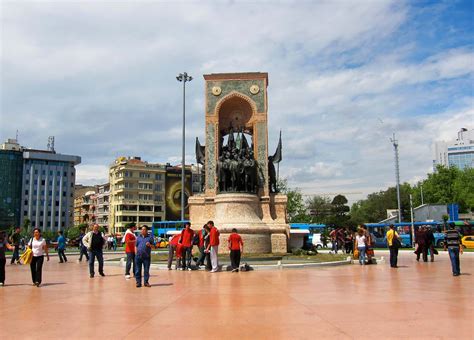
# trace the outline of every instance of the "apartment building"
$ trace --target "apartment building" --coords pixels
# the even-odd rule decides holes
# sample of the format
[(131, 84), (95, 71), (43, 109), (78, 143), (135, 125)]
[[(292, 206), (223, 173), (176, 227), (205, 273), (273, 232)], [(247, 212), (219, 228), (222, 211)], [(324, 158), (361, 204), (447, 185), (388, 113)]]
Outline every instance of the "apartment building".
[(141, 157), (120, 157), (110, 166), (109, 173), (110, 192), (109, 213), (109, 231), (116, 233), (120, 233), (124, 232), (126, 224), (133, 222), (140, 225), (145, 224), (150, 226), (153, 221), (160, 221), (165, 219), (165, 188), (166, 166), (159, 164), (152, 164), (141, 160)]

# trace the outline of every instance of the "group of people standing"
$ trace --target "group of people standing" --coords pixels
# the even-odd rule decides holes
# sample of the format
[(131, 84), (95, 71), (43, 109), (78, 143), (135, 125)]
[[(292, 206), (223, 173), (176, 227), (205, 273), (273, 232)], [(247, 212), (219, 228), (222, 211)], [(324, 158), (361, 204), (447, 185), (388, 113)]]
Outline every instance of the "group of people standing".
[(431, 262), (434, 262), (434, 255), (438, 253), (435, 248), (435, 237), (430, 227), (421, 226), (415, 233), (415, 238), (416, 248), (414, 253), (417, 255), (416, 260), (419, 262), (421, 255), (424, 262), (428, 262), (428, 251), (429, 253)]
[[(461, 241), (461, 235), (456, 229), (454, 224), (450, 224), (449, 229), (445, 232), (444, 245), (444, 250), (447, 250), (450, 258), (453, 276), (458, 276), (461, 274), (460, 269), (460, 260), (459, 256), (463, 253), (463, 249)], [(435, 239), (431, 230), (425, 227), (420, 227), (415, 235), (416, 248), (415, 253), (417, 256), (416, 260), (419, 261), (421, 254), (424, 262), (428, 261), (427, 255), (429, 250), (431, 258), (431, 262), (434, 262), (434, 255), (438, 252), (435, 248)], [(386, 235), (388, 245), (390, 252), (390, 266), (393, 268), (397, 268), (398, 255), (398, 251), (402, 246), (399, 236), (395, 229), (394, 225), (390, 225), (390, 228)]]
[[(375, 244), (375, 239), (374, 235), (370, 233), (364, 225), (359, 227), (357, 231), (356, 235), (354, 239), (354, 253), (356, 253), (356, 249), (360, 265), (371, 264), (373, 263), (374, 250)], [(367, 262), (365, 261), (367, 256)]]
[[(188, 270), (192, 270), (192, 250), (194, 246), (198, 246), (200, 256), (195, 258), (195, 268), (199, 269), (204, 266), (205, 269), (212, 273), (218, 272), (220, 268), (218, 257), (219, 242), (220, 232), (215, 226), (213, 221), (209, 221), (197, 232), (191, 228), (191, 224), (187, 222), (184, 229), (180, 233), (175, 235), (170, 238), (167, 267), (170, 271), (175, 257), (176, 257), (175, 269)], [(241, 237), (234, 228), (228, 239), (228, 247), (230, 252), (230, 256), (232, 272), (239, 272), (240, 261), (244, 243)]]

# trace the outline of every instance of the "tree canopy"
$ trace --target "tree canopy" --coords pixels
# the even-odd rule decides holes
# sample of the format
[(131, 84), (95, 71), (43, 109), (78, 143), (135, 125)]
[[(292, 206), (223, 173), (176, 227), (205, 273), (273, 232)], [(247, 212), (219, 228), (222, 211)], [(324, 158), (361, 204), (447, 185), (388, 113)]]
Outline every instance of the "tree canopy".
[[(356, 202), (349, 209), (347, 198), (342, 195), (337, 195), (331, 200), (327, 197), (316, 195), (304, 200), (300, 188), (289, 188), (286, 179), (279, 180), (279, 189), (288, 196), (288, 217), (290, 223), (321, 223), (338, 226), (352, 226), (358, 224), (373, 222), (378, 222), (387, 218), (387, 209), (397, 209), (397, 197), (396, 186), (369, 194), (367, 198)], [(423, 191), (423, 203), (440, 204), (459, 203), (460, 212), (474, 211), (474, 169), (468, 168), (463, 170), (453, 167), (449, 168), (438, 165), (435, 172), (428, 174), (427, 178), (412, 186), (408, 183), (400, 184), (401, 212), (403, 221), (408, 221), (410, 217), (410, 194), (413, 196), (413, 207), (421, 205), (421, 199)]]

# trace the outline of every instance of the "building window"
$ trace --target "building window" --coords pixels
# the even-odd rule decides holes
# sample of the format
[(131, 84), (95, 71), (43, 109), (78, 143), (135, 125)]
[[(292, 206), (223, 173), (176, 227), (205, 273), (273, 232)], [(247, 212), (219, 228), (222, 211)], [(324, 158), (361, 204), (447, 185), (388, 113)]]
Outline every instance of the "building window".
[(42, 170), (42, 175), (44, 176), (46, 174), (45, 170)]
[(162, 212), (162, 206), (155, 206), (155, 212)]
[(53, 175), (53, 171), (51, 169), (49, 172), (50, 177), (51, 176)]
[(56, 207), (60, 206), (59, 205), (59, 201), (56, 201), (55, 204)]
[(38, 174), (38, 170), (36, 168), (34, 171), (35, 176), (36, 175)]
[(26, 169), (26, 174), (30, 174), (30, 170), (28, 169)]
[(155, 174), (155, 179), (158, 180), (162, 180), (162, 175), (160, 174)]
[(28, 199), (24, 200), (24, 205), (28, 205), (28, 200), (26, 200)]
[(155, 191), (162, 191), (163, 189), (161, 184), (156, 184), (155, 187)]
[(28, 195), (29, 193), (29, 191), (27, 190), (25, 190), (25, 195)]
[(155, 201), (162, 201), (163, 200), (162, 195), (155, 195)]
[(139, 189), (151, 190), (153, 189), (153, 185), (148, 183), (139, 183), (138, 186)]
[(60, 171), (57, 171), (56, 174), (58, 176), (60, 176)]
[(150, 174), (148, 173), (146, 173), (140, 172), (139, 177), (142, 178), (150, 178)]
[(25, 183), (28, 185), (29, 183), (29, 179), (26, 179)]

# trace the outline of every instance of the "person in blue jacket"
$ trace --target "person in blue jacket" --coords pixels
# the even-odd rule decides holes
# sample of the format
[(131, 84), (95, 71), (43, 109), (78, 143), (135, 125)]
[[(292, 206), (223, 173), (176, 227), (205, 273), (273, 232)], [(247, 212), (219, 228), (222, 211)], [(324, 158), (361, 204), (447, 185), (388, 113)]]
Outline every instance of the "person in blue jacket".
[(58, 249), (59, 263), (67, 262), (67, 258), (65, 254), (66, 244), (66, 239), (64, 235), (63, 236), (63, 231), (59, 231), (58, 233), (58, 237), (57, 241), (58, 243), (57, 247)]

